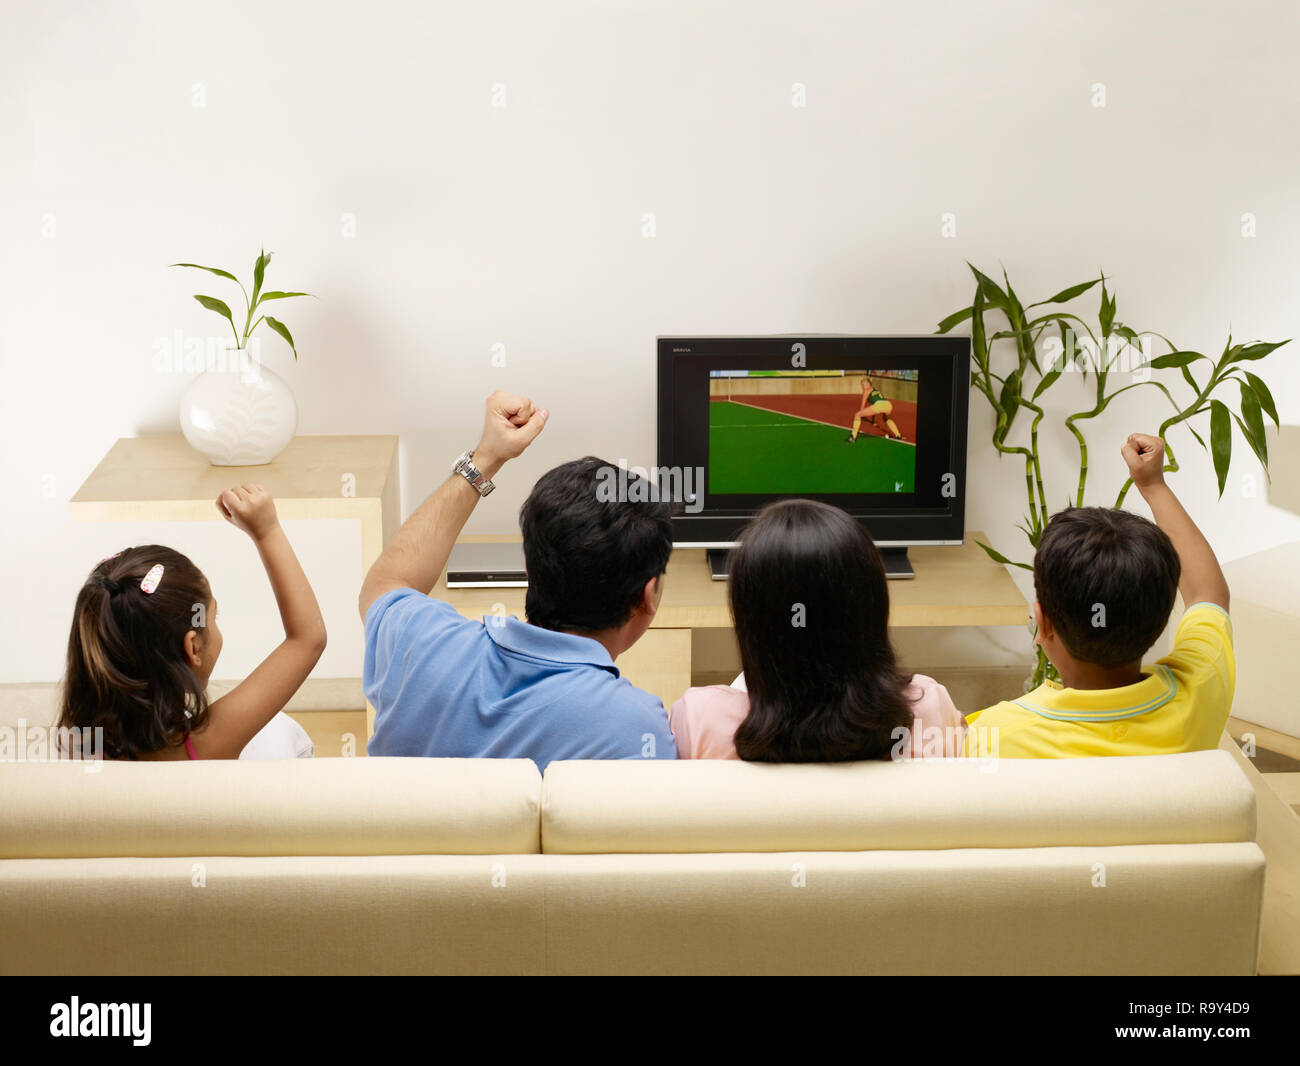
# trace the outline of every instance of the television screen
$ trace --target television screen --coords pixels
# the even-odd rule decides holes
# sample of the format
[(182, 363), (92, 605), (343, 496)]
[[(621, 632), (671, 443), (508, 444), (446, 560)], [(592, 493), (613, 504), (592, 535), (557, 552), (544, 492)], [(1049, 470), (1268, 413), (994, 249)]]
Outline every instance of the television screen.
[(964, 537), (967, 400), (970, 383), (970, 341), (952, 335), (903, 337), (810, 335), (754, 337), (658, 337), (658, 474), (663, 483), (684, 486), (673, 513), (675, 542), (681, 546), (726, 547), (764, 503), (792, 495), (835, 503), (863, 523), (879, 545), (960, 543)]
[(760, 494), (808, 494), (915, 493), (918, 369), (870, 369), (712, 370), (709, 375), (709, 429), (707, 482), (713, 495)]

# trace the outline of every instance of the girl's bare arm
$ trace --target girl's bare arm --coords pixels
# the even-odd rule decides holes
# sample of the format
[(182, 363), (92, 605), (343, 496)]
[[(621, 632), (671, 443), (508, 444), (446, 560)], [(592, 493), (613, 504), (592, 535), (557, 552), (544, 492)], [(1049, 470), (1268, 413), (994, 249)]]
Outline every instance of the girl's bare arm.
[(223, 515), (252, 538), (269, 578), (285, 632), (285, 639), (239, 685), (211, 705), (207, 725), (191, 737), (200, 758), (236, 758), (249, 741), (284, 707), (311, 672), (326, 647), (326, 630), (314, 592), (278, 520), (270, 494), (259, 485), (246, 485), (224, 492), (217, 502)]

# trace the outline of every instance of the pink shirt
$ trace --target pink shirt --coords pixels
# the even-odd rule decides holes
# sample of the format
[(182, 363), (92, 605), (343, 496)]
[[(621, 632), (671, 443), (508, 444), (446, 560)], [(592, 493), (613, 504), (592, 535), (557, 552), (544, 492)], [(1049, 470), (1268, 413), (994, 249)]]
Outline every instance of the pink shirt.
[[(691, 688), (674, 704), (670, 713), (670, 727), (674, 735), (679, 758), (738, 759), (733, 740), (736, 730), (749, 712), (748, 694), (742, 688), (717, 685)], [(911, 735), (899, 738), (891, 755), (898, 758), (960, 756), (966, 725), (964, 717), (956, 708), (945, 687), (926, 675), (915, 674), (903, 694), (913, 703), (914, 723)]]

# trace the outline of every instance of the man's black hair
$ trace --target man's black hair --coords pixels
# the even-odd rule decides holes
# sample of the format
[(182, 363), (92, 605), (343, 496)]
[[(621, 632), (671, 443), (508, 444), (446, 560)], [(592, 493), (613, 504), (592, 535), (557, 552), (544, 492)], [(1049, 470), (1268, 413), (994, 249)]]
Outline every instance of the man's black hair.
[(521, 508), (520, 521), (528, 579), (526, 612), (529, 623), (548, 629), (593, 632), (616, 627), (626, 622), (641, 597), (646, 582), (664, 573), (671, 553), (672, 531), (667, 502), (654, 502), (654, 486), (630, 472), (596, 457), (589, 456), (557, 466), (540, 478)]

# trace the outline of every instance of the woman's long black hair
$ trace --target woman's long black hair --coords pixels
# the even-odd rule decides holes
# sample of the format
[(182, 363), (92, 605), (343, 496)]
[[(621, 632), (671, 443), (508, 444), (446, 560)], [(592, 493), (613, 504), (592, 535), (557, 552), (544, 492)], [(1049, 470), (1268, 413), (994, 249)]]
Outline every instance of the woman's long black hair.
[(884, 566), (878, 550), (862, 526), (839, 508), (808, 500), (783, 500), (767, 505), (745, 529), (730, 562), (729, 585), (730, 601), (751, 708), (735, 734), (736, 752), (742, 760), (769, 762), (839, 762), (885, 758), (897, 742), (896, 729), (912, 727), (913, 713), (903, 691), (909, 680), (899, 672), (887, 630), (889, 605)]

